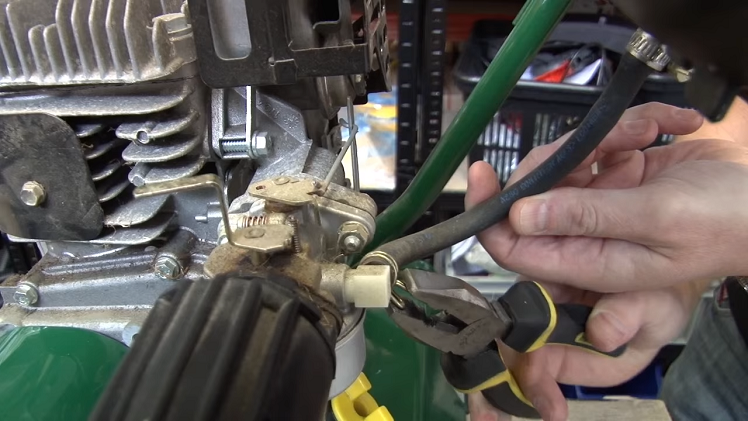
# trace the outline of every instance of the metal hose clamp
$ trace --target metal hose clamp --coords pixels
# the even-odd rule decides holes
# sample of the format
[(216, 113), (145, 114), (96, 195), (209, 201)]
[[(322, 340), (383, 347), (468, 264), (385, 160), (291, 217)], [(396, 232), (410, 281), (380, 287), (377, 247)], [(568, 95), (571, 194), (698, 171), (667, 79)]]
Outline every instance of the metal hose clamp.
[(657, 71), (662, 71), (670, 61), (670, 58), (666, 51), (666, 47), (659, 41), (655, 37), (639, 28), (634, 34), (627, 45), (627, 52), (646, 64), (651, 68)]
[(386, 253), (379, 250), (375, 250), (365, 255), (361, 261), (360, 265), (386, 265), (390, 267), (391, 273), (391, 278), (393, 282), (397, 279), (397, 275), (399, 272), (399, 268), (397, 263), (392, 256)]

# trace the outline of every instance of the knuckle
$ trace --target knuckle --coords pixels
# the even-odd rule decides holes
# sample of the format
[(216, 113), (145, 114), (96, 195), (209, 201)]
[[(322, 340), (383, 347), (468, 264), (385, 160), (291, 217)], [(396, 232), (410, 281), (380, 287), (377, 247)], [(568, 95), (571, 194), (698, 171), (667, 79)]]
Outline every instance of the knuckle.
[(566, 229), (570, 235), (589, 236), (597, 232), (598, 228), (598, 214), (593, 206), (589, 202), (577, 200), (572, 202), (566, 223)]

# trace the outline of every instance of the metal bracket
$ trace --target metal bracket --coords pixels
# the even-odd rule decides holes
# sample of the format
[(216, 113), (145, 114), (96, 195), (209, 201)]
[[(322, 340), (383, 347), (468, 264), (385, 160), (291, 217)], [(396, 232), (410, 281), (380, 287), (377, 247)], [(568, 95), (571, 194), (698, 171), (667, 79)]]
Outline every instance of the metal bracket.
[(229, 219), (228, 208), (223, 193), (222, 184), (218, 176), (214, 174), (199, 175), (166, 182), (149, 184), (136, 188), (133, 192), (134, 197), (148, 197), (165, 194), (210, 188), (217, 193), (220, 209), (228, 243), (233, 246), (258, 252), (269, 253), (285, 250), (292, 246), (294, 229), (287, 225), (269, 225), (261, 227), (254, 227), (244, 228), (234, 231), (231, 227)]

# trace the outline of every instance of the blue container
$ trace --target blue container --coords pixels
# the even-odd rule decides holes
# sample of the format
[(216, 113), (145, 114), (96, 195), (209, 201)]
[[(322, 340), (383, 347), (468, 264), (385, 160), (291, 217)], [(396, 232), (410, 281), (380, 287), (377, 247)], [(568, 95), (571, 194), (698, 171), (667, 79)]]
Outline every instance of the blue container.
[(663, 377), (663, 369), (661, 365), (655, 362), (649, 366), (638, 375), (627, 382), (617, 386), (604, 388), (587, 387), (559, 384), (564, 395), (567, 399), (588, 400), (600, 400), (608, 396), (628, 396), (640, 399), (657, 399), (661, 388)]

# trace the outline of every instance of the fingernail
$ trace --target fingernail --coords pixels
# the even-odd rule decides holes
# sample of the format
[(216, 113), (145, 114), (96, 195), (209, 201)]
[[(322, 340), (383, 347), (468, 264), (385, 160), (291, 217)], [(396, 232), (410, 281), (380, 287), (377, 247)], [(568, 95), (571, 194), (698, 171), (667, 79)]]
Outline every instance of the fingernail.
[[(589, 321), (595, 318), (600, 318), (605, 323), (613, 330), (612, 335), (608, 332), (609, 334), (605, 336), (615, 340), (616, 343), (622, 338), (626, 336), (628, 330), (626, 327), (615, 314), (609, 311), (601, 309), (594, 309), (590, 315)], [(612, 347), (615, 347), (614, 343)]]
[(519, 219), (520, 229), (523, 234), (539, 234), (543, 232), (547, 229), (548, 221), (548, 207), (545, 199), (530, 199), (524, 203), (520, 211), (520, 215)]
[(634, 136), (641, 135), (645, 134), (649, 126), (649, 121), (645, 119), (642, 120), (638, 120), (623, 122), (623, 130), (629, 135)]
[(695, 120), (693, 119), (697, 117), (697, 113), (695, 111), (688, 109), (684, 109), (678, 108), (672, 111), (675, 118), (686, 121), (690, 121)]

